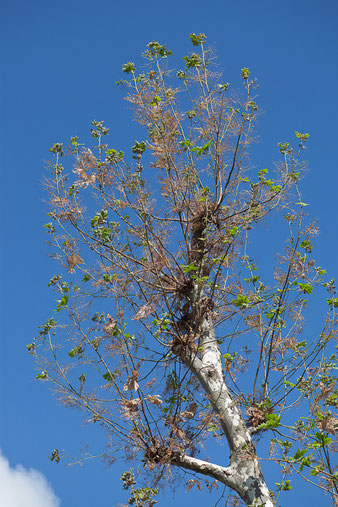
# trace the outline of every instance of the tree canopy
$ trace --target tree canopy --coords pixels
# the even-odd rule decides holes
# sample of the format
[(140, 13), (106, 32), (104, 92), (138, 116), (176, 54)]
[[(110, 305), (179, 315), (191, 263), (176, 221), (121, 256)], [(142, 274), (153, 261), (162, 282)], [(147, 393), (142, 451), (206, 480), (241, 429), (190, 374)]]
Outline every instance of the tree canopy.
[[(39, 365), (38, 379), (51, 381), (65, 404), (82, 409), (87, 421), (101, 425), (107, 436), (104, 457), (109, 463), (122, 456), (140, 463), (149, 485), (136, 489), (133, 471), (122, 474), (123, 486), (131, 491), (130, 505), (153, 505), (160, 482), (188, 472), (187, 488), (207, 486), (211, 491), (221, 483), (248, 505), (278, 505), (280, 493), (292, 489), (292, 471), (333, 498), (337, 495), (337, 478), (332, 457), (337, 421), (334, 414), (338, 398), (334, 373), (337, 361), (333, 346), (337, 301), (335, 285), (313, 258), (313, 238), (318, 232), (316, 224), (309, 221), (299, 187), (305, 166), (302, 157), (309, 135), (295, 131), (294, 142), (279, 142), (280, 160), (268, 168), (254, 167), (249, 156), (256, 136), (255, 121), (260, 110), (256, 101), (257, 85), (248, 68), (241, 69), (242, 91), (237, 91), (224, 81), (203, 33), (189, 35), (195, 51), (183, 58), (184, 68), (174, 72), (170, 65), (171, 51), (156, 41), (149, 43), (143, 56), (147, 62), (140, 74), (133, 61), (123, 65), (124, 80), (120, 81), (137, 122), (144, 128), (144, 136), (126, 153), (108, 142), (109, 130), (102, 121), (94, 121), (91, 129), (94, 145), (87, 148), (75, 135), (66, 148), (62, 142), (54, 144), (46, 185), (49, 195), (49, 222), (45, 225), (55, 256), (61, 264), (61, 273), (53, 276), (49, 284), (58, 294), (56, 314), (40, 327), (37, 338), (27, 347)], [(275, 268), (260, 262), (262, 226), (270, 220), (285, 236), (284, 247), (271, 261)], [(326, 299), (327, 313), (304, 334), (304, 319), (312, 300)], [(225, 441), (227, 451), (220, 464), (211, 462), (207, 452), (211, 441)], [(267, 484), (261, 471), (267, 461), (279, 464), (281, 471), (274, 484)], [(60, 454), (56, 448), (50, 458), (59, 462)], [(263, 239), (269, 244), (269, 233)]]

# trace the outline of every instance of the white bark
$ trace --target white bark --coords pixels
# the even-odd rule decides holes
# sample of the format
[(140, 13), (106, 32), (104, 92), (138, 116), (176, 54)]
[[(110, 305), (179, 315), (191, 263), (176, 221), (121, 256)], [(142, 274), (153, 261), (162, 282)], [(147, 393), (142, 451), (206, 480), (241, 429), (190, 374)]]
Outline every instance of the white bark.
[(202, 330), (199, 344), (200, 358), (194, 351), (186, 352), (180, 352), (181, 359), (196, 377), (203, 388), (212, 405), (228, 443), (230, 451), (230, 465), (226, 468), (185, 455), (177, 457), (173, 463), (184, 468), (212, 477), (226, 485), (238, 493), (248, 506), (264, 506), (269, 507), (273, 506), (267, 486), (262, 475), (261, 469), (250, 434), (238, 408), (230, 394), (224, 379), (221, 353), (216, 338), (211, 319), (205, 317), (201, 325)]
[(274, 507), (270, 497), (268, 489), (261, 474), (257, 458), (252, 464), (248, 463), (238, 470), (235, 464), (228, 467), (224, 467), (201, 460), (185, 455), (178, 456), (171, 462), (172, 464), (213, 478), (221, 482), (238, 493), (246, 503), (247, 506), (252, 506), (257, 507), (261, 506), (268, 507)]

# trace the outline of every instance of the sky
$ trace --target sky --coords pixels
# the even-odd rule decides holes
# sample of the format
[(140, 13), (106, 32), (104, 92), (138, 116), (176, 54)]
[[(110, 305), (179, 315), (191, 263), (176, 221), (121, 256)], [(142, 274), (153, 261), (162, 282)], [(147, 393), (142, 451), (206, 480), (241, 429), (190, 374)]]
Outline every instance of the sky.
[[(316, 245), (317, 262), (334, 276), (337, 271), (337, 148), (338, 8), (337, 0), (286, 0), (280, 2), (265, 0), (209, 0), (174, 0), (170, 2), (103, 0), (97, 3), (87, 0), (29, 1), (2, 1), (0, 28), (2, 59), (0, 117), (1, 216), (0, 391), (0, 504), (9, 507), (93, 507), (112, 507), (126, 500), (118, 477), (127, 467), (121, 463), (108, 468), (98, 459), (89, 460), (85, 467), (58, 465), (48, 459), (53, 448), (63, 449), (71, 456), (78, 456), (88, 441), (94, 442), (93, 454), (103, 441), (103, 435), (95, 428), (83, 427), (79, 414), (60, 406), (45, 384), (33, 380), (36, 374), (26, 346), (35, 336), (39, 325), (49, 317), (54, 307), (54, 295), (45, 287), (57, 268), (49, 257), (43, 225), (46, 221), (43, 189), (44, 161), (48, 159), (48, 149), (55, 142), (66, 142), (75, 134), (86, 140), (93, 120), (105, 120), (116, 147), (132, 146), (138, 133), (120, 89), (113, 84), (120, 78), (122, 65), (129, 61), (140, 62), (140, 55), (149, 41), (158, 40), (172, 50), (178, 59), (192, 50), (188, 34), (204, 32), (217, 52), (225, 80), (235, 87), (240, 85), (240, 69), (248, 66), (260, 84), (258, 101), (264, 112), (258, 122), (259, 141), (254, 148), (253, 161), (264, 168), (279, 158), (277, 142), (294, 138), (294, 130), (311, 133), (306, 154), (310, 170), (302, 184), (303, 198), (313, 219), (317, 219), (321, 233)], [(181, 507), (189, 500), (201, 505), (201, 495), (186, 496), (182, 487), (177, 485), (177, 499), (169, 489), (160, 498), (159, 505)], [(283, 498), (281, 505), (296, 506), (300, 499), (295, 493), (291, 499)], [(317, 499), (317, 492), (312, 489), (309, 498)]]

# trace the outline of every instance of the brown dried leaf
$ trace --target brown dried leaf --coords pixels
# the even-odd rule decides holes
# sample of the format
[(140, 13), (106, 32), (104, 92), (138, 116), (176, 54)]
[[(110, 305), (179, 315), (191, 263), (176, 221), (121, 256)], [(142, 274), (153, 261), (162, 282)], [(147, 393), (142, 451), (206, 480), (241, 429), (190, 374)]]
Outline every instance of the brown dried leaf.
[(132, 390), (136, 391), (139, 389), (139, 385), (136, 379), (138, 378), (139, 374), (139, 372), (133, 369), (132, 374), (128, 379), (123, 388), (124, 391), (132, 391)]
[(189, 492), (192, 488), (192, 487), (196, 485), (200, 491), (202, 490), (202, 486), (200, 482), (196, 479), (191, 479), (186, 483), (187, 487), (186, 492)]
[(133, 318), (133, 320), (139, 320), (147, 318), (153, 311), (154, 309), (152, 305), (145, 305), (143, 306), (142, 306)]
[(187, 410), (184, 411), (179, 414), (182, 418), (186, 419), (190, 419), (194, 417), (196, 413), (197, 407), (197, 403), (194, 402), (189, 406)]
[(75, 274), (75, 267), (80, 264), (84, 262), (83, 261), (80, 255), (76, 253), (72, 253), (71, 255), (67, 256), (68, 272), (73, 274), (74, 272)]
[(317, 403), (321, 400), (327, 398), (330, 393), (334, 390), (336, 382), (335, 381), (326, 386), (321, 382), (319, 385), (320, 389), (320, 393), (315, 397), (315, 403)]
[(144, 388), (148, 388), (152, 386), (157, 380), (158, 379), (154, 377), (151, 381), (147, 382), (144, 384)]
[(123, 410), (123, 414), (127, 419), (131, 419), (135, 418), (138, 414), (138, 407), (141, 405), (142, 401), (139, 397), (134, 399), (130, 400), (125, 399), (121, 401), (122, 408)]
[(247, 412), (250, 417), (249, 421), (251, 426), (253, 427), (257, 427), (258, 426), (266, 421), (265, 413), (257, 407), (253, 406), (254, 407), (248, 407)]
[(158, 395), (147, 395), (146, 399), (151, 403), (155, 405), (159, 406), (164, 402), (158, 398), (160, 398), (160, 396)]
[(105, 332), (108, 336), (112, 335), (113, 332), (116, 326), (116, 322), (118, 321), (114, 320), (109, 314), (107, 315), (108, 321), (104, 327), (103, 328)]
[(324, 432), (326, 432), (332, 435), (335, 435), (338, 431), (338, 419), (333, 416), (330, 416), (320, 421), (317, 421), (317, 425), (320, 430)]

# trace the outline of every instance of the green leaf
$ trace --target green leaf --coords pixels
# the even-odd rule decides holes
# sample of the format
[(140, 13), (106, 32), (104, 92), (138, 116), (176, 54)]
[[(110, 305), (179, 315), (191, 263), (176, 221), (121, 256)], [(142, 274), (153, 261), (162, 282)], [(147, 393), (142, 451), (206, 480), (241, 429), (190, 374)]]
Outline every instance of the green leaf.
[(63, 294), (62, 298), (59, 300), (58, 301), (58, 305), (56, 310), (54, 311), (58, 312), (60, 311), (67, 305), (69, 297), (67, 294)]
[(298, 449), (294, 455), (293, 457), (296, 461), (301, 459), (308, 451), (307, 449)]
[(50, 457), (49, 455), (49, 459), (52, 461), (56, 461), (54, 462), (59, 463), (61, 458), (59, 454), (59, 451), (56, 449), (54, 449), (51, 455)]
[(205, 42), (207, 38), (205, 35), (206, 34), (201, 33), (198, 35), (197, 35), (194, 33), (193, 33), (189, 35), (191, 41), (194, 46), (198, 46), (202, 44), (205, 44)]
[(113, 372), (106, 372), (106, 373), (102, 375), (104, 379), (108, 381), (109, 382), (113, 381), (119, 374), (121, 372), (118, 369)]
[(64, 152), (62, 146), (63, 148), (63, 143), (56, 143), (48, 150), (51, 152), (55, 154), (59, 154), (60, 156), (64, 156)]
[(52, 223), (48, 223), (43, 226), (47, 229), (47, 232), (51, 234), (55, 233), (56, 229)]
[(185, 62), (185, 64), (188, 69), (193, 68), (198, 68), (202, 66), (202, 60), (201, 56), (195, 53), (192, 53), (190, 57), (188, 56), (184, 56), (183, 59)]
[(124, 152), (122, 151), (118, 151), (114, 149), (107, 149), (105, 153), (106, 155), (106, 161), (109, 163), (116, 164), (121, 160), (122, 160), (124, 156)]
[(145, 142), (143, 141), (141, 142), (135, 141), (135, 145), (132, 148), (132, 152), (137, 155), (142, 155), (144, 151), (145, 151), (147, 147)]
[(227, 91), (228, 87), (229, 87), (229, 83), (227, 82), (223, 84), (219, 84), (217, 85), (219, 92), (222, 92)]
[(278, 145), (279, 149), (280, 147), (280, 152), (285, 155), (285, 154), (290, 153), (288, 154), (292, 153), (292, 148), (289, 148), (290, 144), (290, 143), (287, 142), (283, 143), (279, 142)]
[(171, 50), (167, 50), (165, 46), (156, 41), (151, 41), (153, 42), (148, 43), (147, 47), (149, 48), (145, 53), (146, 57), (151, 60), (155, 57), (166, 58), (171, 55), (172, 55), (172, 51)]
[(235, 237), (239, 229), (239, 227), (235, 226), (229, 230), (227, 230), (227, 234), (231, 237)]
[(81, 345), (78, 346), (68, 352), (69, 357), (73, 357), (72, 358), (83, 353), (84, 349)]
[(304, 248), (305, 250), (306, 251), (310, 253), (311, 252), (313, 247), (310, 241), (308, 240), (303, 240), (300, 244), (300, 248)]
[(256, 427), (259, 429), (273, 429), (279, 427), (280, 423), (281, 417), (276, 414), (272, 413), (273, 414), (265, 414), (265, 417), (267, 422), (263, 423)]
[(187, 113), (187, 115), (190, 120), (194, 118), (195, 117), (197, 113), (196, 114), (196, 110), (190, 110), (188, 111), (187, 111), (186, 115)]
[(329, 305), (333, 307), (338, 307), (338, 298), (329, 298), (326, 300)]
[(70, 141), (72, 145), (77, 147), (79, 145), (78, 141), (79, 137), (77, 136), (73, 136), (75, 137), (71, 137)]
[(45, 323), (40, 326), (39, 327), (39, 335), (40, 337), (44, 337), (48, 335), (49, 332), (53, 330), (54, 326), (55, 328), (57, 324), (56, 321), (52, 318)]
[(251, 283), (256, 283), (259, 279), (260, 277), (257, 275), (253, 276), (254, 277), (244, 279), (245, 282), (248, 283), (253, 282)]
[(136, 69), (134, 64), (133, 62), (129, 62), (125, 64), (124, 64), (122, 68), (122, 72), (127, 73), (125, 74), (134, 73)]
[(279, 491), (288, 491), (294, 488), (291, 485), (291, 484), (290, 480), (285, 480), (284, 482), (280, 483), (277, 482), (275, 483)]
[(312, 455), (310, 455), (303, 458), (300, 464), (299, 470), (302, 471), (304, 467), (305, 466), (310, 467), (312, 462), (312, 458), (311, 460)]
[(157, 95), (155, 96), (154, 96), (152, 100), (149, 104), (149, 105), (154, 106), (158, 105), (161, 101), (161, 98)]
[(305, 141), (309, 136), (309, 134), (308, 133), (302, 134), (296, 131), (295, 132), (296, 137), (302, 140), (303, 141)]
[(44, 369), (40, 374), (36, 374), (38, 375), (34, 378), (39, 379), (46, 379), (47, 377), (47, 373)]
[(247, 295), (244, 295), (238, 294), (236, 299), (232, 300), (232, 304), (237, 307), (244, 309), (244, 308), (248, 308), (252, 307), (252, 304), (250, 300)]
[(316, 432), (316, 438), (319, 443), (320, 443), (321, 447), (328, 446), (332, 441), (332, 439), (325, 434), (324, 433)]
[(195, 265), (194, 262), (193, 262), (188, 265), (181, 265), (183, 273), (188, 273), (192, 271), (197, 271), (199, 269), (198, 266)]
[(205, 146), (199, 147), (197, 146), (192, 148), (191, 151), (196, 153), (197, 156), (200, 156), (207, 153), (211, 143), (211, 140), (204, 145)]
[(298, 285), (301, 291), (303, 291), (303, 293), (310, 294), (312, 294), (313, 290), (313, 288), (310, 284), (306, 283), (298, 283)]
[(26, 346), (29, 353), (32, 354), (34, 353), (35, 347), (35, 342), (31, 342), (33, 343), (27, 344), (27, 346)]
[(245, 80), (247, 80), (249, 78), (250, 74), (250, 72), (248, 68), (243, 68), (241, 71), (241, 77)]

